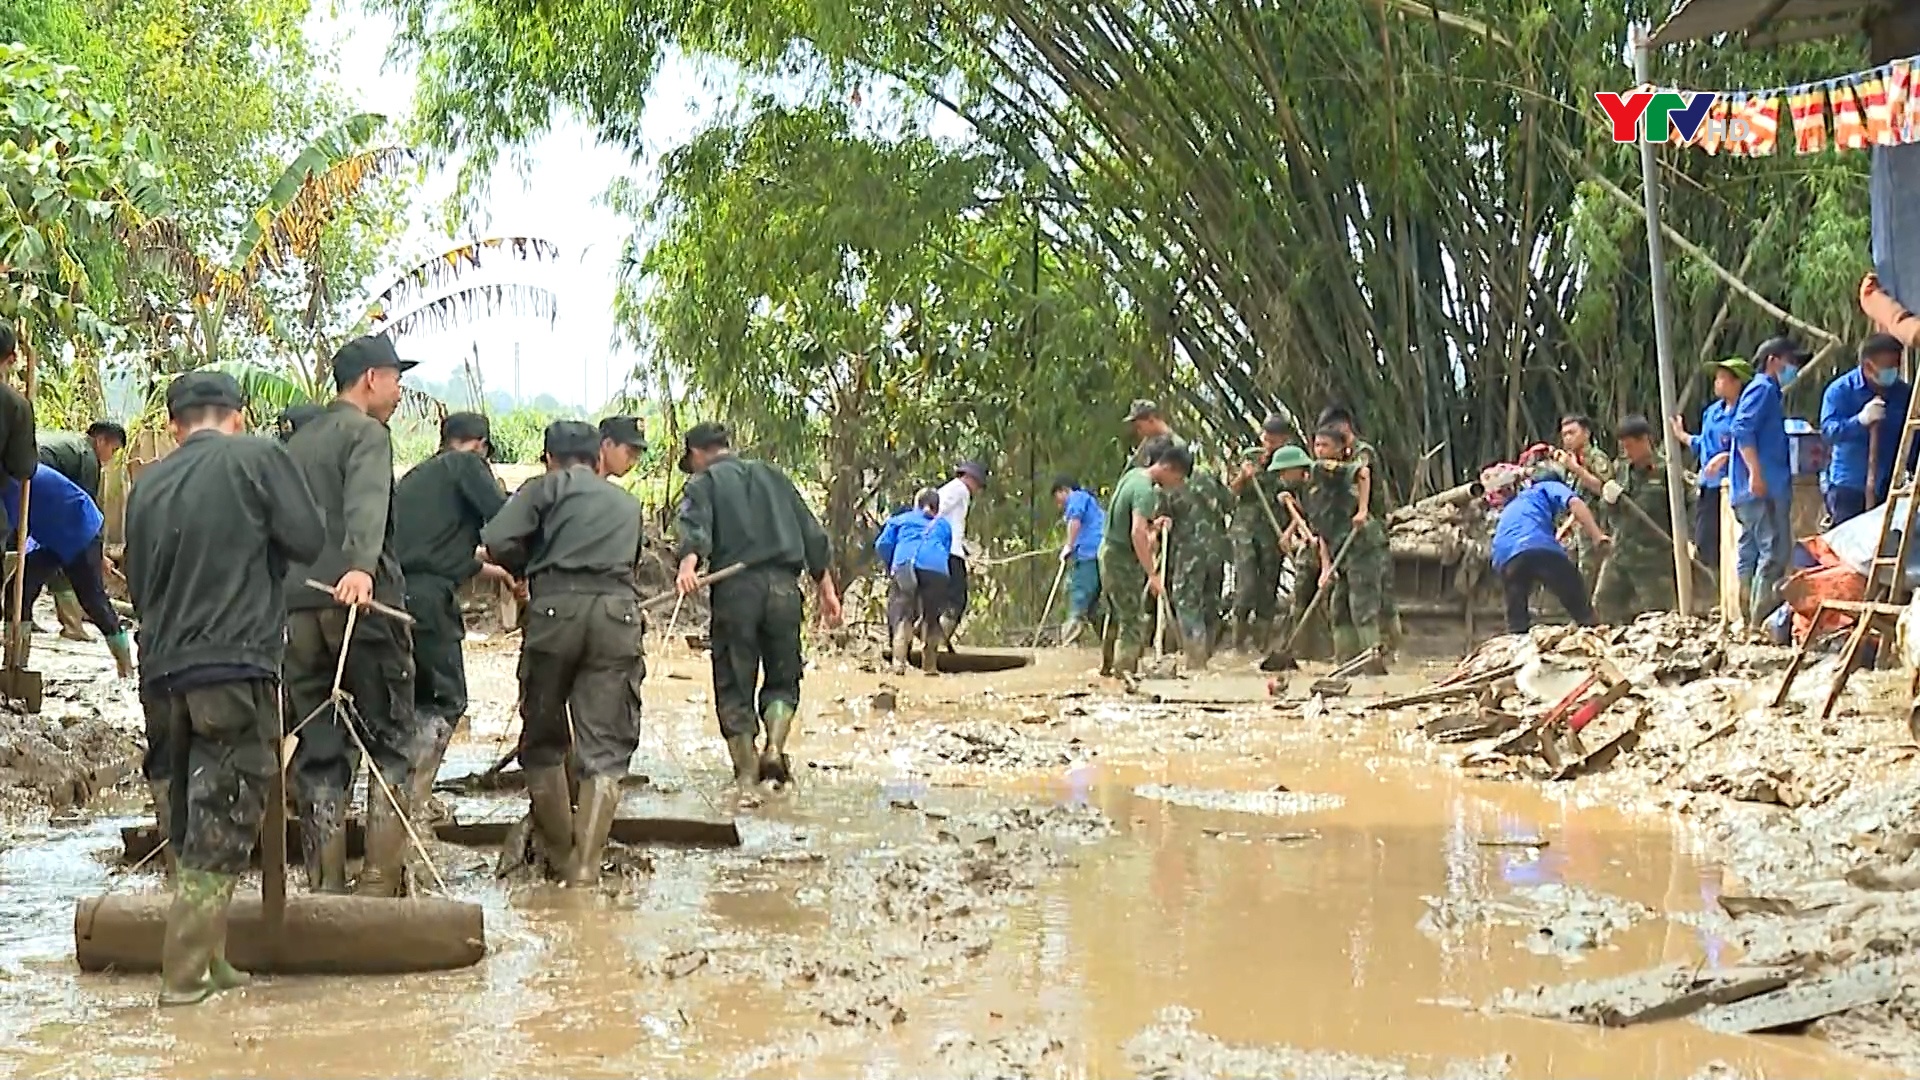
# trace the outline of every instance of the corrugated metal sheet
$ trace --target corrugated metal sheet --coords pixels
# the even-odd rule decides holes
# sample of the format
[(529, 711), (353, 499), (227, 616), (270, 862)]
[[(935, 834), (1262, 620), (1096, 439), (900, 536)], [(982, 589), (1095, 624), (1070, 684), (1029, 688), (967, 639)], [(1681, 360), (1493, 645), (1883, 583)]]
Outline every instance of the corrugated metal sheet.
[(1686, 0), (1653, 35), (1652, 44), (1667, 45), (1705, 39), (1724, 34), (1754, 35), (1754, 44), (1801, 40), (1811, 37), (1840, 35), (1860, 30), (1868, 13), (1885, 6), (1880, 0)]

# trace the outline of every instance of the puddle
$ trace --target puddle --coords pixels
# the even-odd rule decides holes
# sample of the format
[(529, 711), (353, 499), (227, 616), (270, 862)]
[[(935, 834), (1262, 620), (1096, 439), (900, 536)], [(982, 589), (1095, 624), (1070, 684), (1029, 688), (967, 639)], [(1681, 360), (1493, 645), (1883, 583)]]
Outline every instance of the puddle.
[[(649, 851), (649, 867), (611, 898), (493, 882), (486, 853), (444, 849), (455, 892), (486, 905), (490, 956), (470, 971), (389, 978), (273, 978), (196, 1010), (157, 1012), (152, 977), (80, 977), (71, 967), (71, 898), (103, 888), (120, 818), (14, 836), (0, 856), (0, 1072), (20, 1076), (733, 1076), (1206, 1075), (1208, 1067), (1292, 1075), (1378, 1075), (1690, 1078), (1717, 1061), (1748, 1077), (1863, 1077), (1882, 1073), (1807, 1039), (1721, 1036), (1679, 1022), (1611, 1032), (1477, 1011), (1508, 988), (1625, 973), (1660, 962), (1730, 962), (1729, 948), (1709, 931), (1663, 916), (1712, 906), (1720, 877), (1649, 820), (1551, 802), (1517, 786), (1470, 781), (1408, 758), (1368, 722), (1312, 726), (1288, 711), (1116, 706), (1108, 695), (1068, 705), (1040, 695), (1083, 686), (1093, 653), (1079, 651), (1009, 675), (898, 680), (896, 709), (883, 715), (865, 707), (882, 680), (854, 672), (813, 674), (795, 757), (814, 764), (800, 793), (750, 812), (737, 851)], [(672, 795), (634, 794), (632, 805), (703, 807), (722, 782), (701, 664), (682, 655), (673, 666), (696, 679), (649, 679), (647, 727), (634, 767)], [(455, 746), (455, 768), (483, 768), (497, 756), (511, 698), (510, 657), (474, 651), (475, 727)], [(996, 729), (993, 756), (1031, 764), (1016, 770), (945, 755), (918, 734)], [(1541, 913), (1564, 909), (1600, 931), (1540, 949)], [(515, 801), (459, 799), (460, 816), (511, 816)], [(1059, 723), (1021, 722), (1039, 702)]]

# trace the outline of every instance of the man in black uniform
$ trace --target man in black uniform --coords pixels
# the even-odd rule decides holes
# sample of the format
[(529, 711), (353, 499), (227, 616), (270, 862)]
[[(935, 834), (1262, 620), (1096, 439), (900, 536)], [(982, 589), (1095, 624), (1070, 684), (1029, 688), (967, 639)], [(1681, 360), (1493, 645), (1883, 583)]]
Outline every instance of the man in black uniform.
[[(761, 780), (779, 786), (791, 780), (785, 747), (798, 706), (803, 667), (801, 636), (804, 612), (798, 577), (803, 570), (818, 583), (822, 616), (831, 624), (840, 620), (839, 599), (829, 567), (829, 538), (789, 477), (773, 465), (733, 457), (728, 430), (718, 423), (701, 423), (688, 430), (679, 469), (692, 475), (685, 488), (678, 519), (679, 565), (676, 585), (682, 596), (697, 591), (700, 561), (713, 571), (744, 563), (746, 571), (712, 585), (710, 643), (716, 710), (732, 763), (736, 785), (744, 792)], [(766, 740), (756, 759), (756, 734), (764, 724)]]
[(636, 466), (645, 448), (645, 438), (639, 418), (631, 416), (611, 416), (602, 420), (599, 425), (600, 446), (598, 469), (600, 475), (610, 477), (625, 477)]
[(39, 463), (35, 437), (36, 428), (33, 407), (21, 391), (12, 386), (7, 379), (17, 358), (17, 341), (13, 326), (0, 320), (0, 473), (19, 481), (30, 481)]
[[(38, 460), (75, 484), (99, 507), (104, 508), (101, 498), (102, 472), (125, 446), (128, 436), (122, 425), (109, 421), (95, 421), (84, 434), (60, 431), (43, 433), (37, 436)], [(62, 574), (56, 574), (49, 582), (62, 635), (72, 640), (90, 640), (84, 627), (86, 617), (72, 586)]]
[[(544, 432), (548, 472), (525, 483), (480, 533), (487, 557), (528, 580), (529, 604), (520, 663), (522, 733), (519, 757), (526, 774), (534, 836), (551, 873), (570, 885), (590, 885), (599, 879), (602, 853), (639, 734), (644, 626), (632, 576), (642, 543), (641, 509), (634, 497), (597, 474), (601, 441), (593, 427), (581, 421), (557, 421)], [(570, 747), (580, 789), (578, 811), (571, 807), (567, 762)]]
[(394, 501), (406, 510), (396, 515), (393, 544), (406, 584), (406, 609), (416, 620), (412, 633), (416, 677), (415, 698), (416, 721), (430, 738), (422, 743), (423, 757), (415, 763), (413, 797), (416, 809), (426, 804), (440, 763), (468, 704), (462, 650), (465, 628), (457, 593), (463, 583), (476, 575), (509, 580), (509, 575), (497, 566), (484, 565), (475, 557), (481, 528), (506, 502), (486, 460), (490, 436), (489, 420), (476, 412), (455, 412), (442, 421), (439, 453), (412, 468), (394, 486)]
[(248, 868), (277, 765), (279, 735), (278, 686), (286, 619), (283, 579), (287, 564), (319, 556), (326, 527), (292, 459), (273, 441), (244, 436), (241, 389), (230, 375), (191, 372), (174, 379), (165, 396), (177, 449), (149, 469), (130, 493), (126, 515), (127, 573), (131, 597), (142, 617), (139, 629), (141, 694), (152, 745), (163, 754), (164, 779), (155, 783), (167, 806), (167, 847), (177, 858), (175, 889), (163, 947), (161, 1005), (190, 1004), (247, 981), (225, 961), (226, 911), (238, 878)]
[[(326, 518), (326, 545), (318, 558), (293, 565), (287, 573), (288, 636), (285, 675), (292, 724), (320, 711), (302, 728), (293, 763), (309, 886), (321, 891), (345, 892), (346, 801), (359, 766), (358, 745), (329, 701), (348, 616), (345, 606), (361, 606), (374, 599), (397, 608), (405, 603), (404, 581), (393, 548), (393, 462), (387, 421), (400, 402), (400, 375), (414, 364), (401, 360), (386, 336), (366, 336), (347, 343), (332, 360), (338, 395), (322, 415), (300, 426), (286, 446)], [(398, 801), (410, 802), (411, 775), (424, 741), (414, 716), (414, 670), (408, 626), (367, 610), (357, 620), (342, 679), (372, 762)], [(365, 857), (358, 890), (367, 895), (394, 896), (404, 892), (405, 806), (395, 807), (377, 782), (369, 782)], [(304, 584), (309, 578), (334, 586), (331, 597)]]

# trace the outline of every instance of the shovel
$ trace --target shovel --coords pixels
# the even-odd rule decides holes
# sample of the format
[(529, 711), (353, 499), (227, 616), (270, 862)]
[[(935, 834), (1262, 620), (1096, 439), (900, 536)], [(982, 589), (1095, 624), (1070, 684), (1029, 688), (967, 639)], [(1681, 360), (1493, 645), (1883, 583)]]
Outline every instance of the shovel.
[[(1269, 654), (1260, 665), (1261, 670), (1270, 672), (1294, 670), (1299, 667), (1293, 651), (1300, 637), (1331, 591), (1331, 579), (1323, 586), (1316, 580), (1316, 591), (1281, 650)], [(1330, 568), (1333, 576), (1338, 574), (1352, 545), (1360, 530), (1356, 528), (1350, 531), (1334, 555)]]
[(1057, 597), (1068, 565), (1068, 560), (1064, 558), (1059, 561), (1059, 565), (1039, 621), (1030, 648), (1037, 648)]

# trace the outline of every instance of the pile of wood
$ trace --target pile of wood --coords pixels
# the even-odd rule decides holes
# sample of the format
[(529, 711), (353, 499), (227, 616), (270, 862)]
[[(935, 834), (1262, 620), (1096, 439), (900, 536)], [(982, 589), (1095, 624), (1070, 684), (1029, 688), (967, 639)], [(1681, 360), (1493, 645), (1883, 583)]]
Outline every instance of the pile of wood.
[(1393, 554), (1397, 557), (1428, 560), (1447, 565), (1468, 561), (1484, 561), (1489, 557), (1492, 514), (1487, 510), (1479, 483), (1468, 483), (1394, 510), (1388, 517), (1389, 542)]

